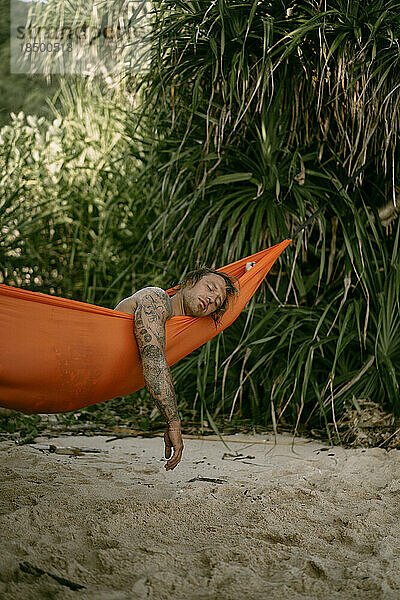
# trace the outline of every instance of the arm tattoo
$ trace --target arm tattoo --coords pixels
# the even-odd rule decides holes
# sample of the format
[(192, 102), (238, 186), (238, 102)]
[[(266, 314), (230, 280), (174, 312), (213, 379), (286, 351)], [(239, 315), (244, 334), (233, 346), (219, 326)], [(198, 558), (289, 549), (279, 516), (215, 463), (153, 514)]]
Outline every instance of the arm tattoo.
[(138, 296), (138, 303), (134, 317), (134, 332), (142, 360), (143, 372), (146, 386), (156, 405), (167, 422), (180, 419), (171, 375), (165, 354), (165, 323), (167, 319), (173, 316), (172, 306), (170, 298), (163, 290), (156, 288), (145, 288)]

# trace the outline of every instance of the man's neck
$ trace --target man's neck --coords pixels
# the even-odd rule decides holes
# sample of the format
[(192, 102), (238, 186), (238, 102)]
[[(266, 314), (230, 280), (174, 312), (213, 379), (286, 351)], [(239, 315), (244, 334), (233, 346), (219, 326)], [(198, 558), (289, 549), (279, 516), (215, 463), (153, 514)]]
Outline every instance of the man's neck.
[(173, 316), (185, 316), (185, 312), (184, 308), (183, 299), (182, 293), (179, 291), (171, 297), (171, 303), (173, 311)]

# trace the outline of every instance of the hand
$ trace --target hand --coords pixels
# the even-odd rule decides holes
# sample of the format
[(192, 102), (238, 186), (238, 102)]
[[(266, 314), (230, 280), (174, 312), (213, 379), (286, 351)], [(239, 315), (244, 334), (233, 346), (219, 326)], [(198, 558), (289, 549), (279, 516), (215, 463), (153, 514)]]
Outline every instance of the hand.
[(247, 262), (245, 266), (245, 272), (249, 271), (254, 265), (255, 267), (256, 262), (252, 261), (254, 262)]
[[(180, 461), (182, 457), (183, 448), (184, 448), (183, 444), (180, 421), (175, 421), (168, 424), (167, 430), (164, 434), (165, 450), (165, 457), (170, 460), (165, 464), (165, 468), (167, 471), (175, 468)], [(171, 447), (175, 448), (174, 449), (174, 453), (171, 459)]]

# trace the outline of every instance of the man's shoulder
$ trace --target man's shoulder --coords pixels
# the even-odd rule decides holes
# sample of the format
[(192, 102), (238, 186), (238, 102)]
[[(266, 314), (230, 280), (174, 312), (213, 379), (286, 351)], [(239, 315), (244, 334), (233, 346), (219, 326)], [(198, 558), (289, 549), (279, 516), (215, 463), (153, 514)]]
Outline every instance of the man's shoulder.
[(142, 288), (134, 293), (132, 297), (142, 300), (149, 298), (150, 299), (158, 299), (156, 298), (162, 299), (169, 298), (169, 297), (166, 291), (159, 287), (151, 286), (146, 287)]
[(132, 299), (135, 303), (136, 307), (140, 305), (148, 309), (156, 311), (158, 313), (164, 313), (167, 319), (173, 316), (172, 306), (170, 298), (166, 291), (161, 288), (153, 286), (149, 286), (139, 290), (132, 295)]

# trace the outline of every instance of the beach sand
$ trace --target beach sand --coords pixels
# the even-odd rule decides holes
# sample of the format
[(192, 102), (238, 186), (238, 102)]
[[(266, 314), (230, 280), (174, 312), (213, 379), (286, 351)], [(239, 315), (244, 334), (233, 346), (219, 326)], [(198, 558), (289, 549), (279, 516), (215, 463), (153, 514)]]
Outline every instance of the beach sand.
[[(319, 441), (296, 438), (292, 449), (292, 437), (279, 435), (275, 446), (273, 435), (227, 436), (227, 447), (220, 441), (186, 439), (183, 460), (173, 471), (164, 471), (163, 438), (125, 438), (107, 442), (108, 436), (68, 436), (51, 438), (40, 437), (31, 445), (17, 445), (12, 442), (0, 442), (0, 598), (18, 600), (62, 599), (125, 600), (157, 599), (223, 600), (306, 599), (400, 599), (400, 450), (330, 448)], [(97, 449), (102, 451), (73, 456), (48, 451), (49, 444)], [(70, 589), (68, 582), (85, 586), (79, 589)], [(68, 581), (59, 582), (50, 575), (61, 577)], [(32, 566), (48, 573), (32, 571)]]

